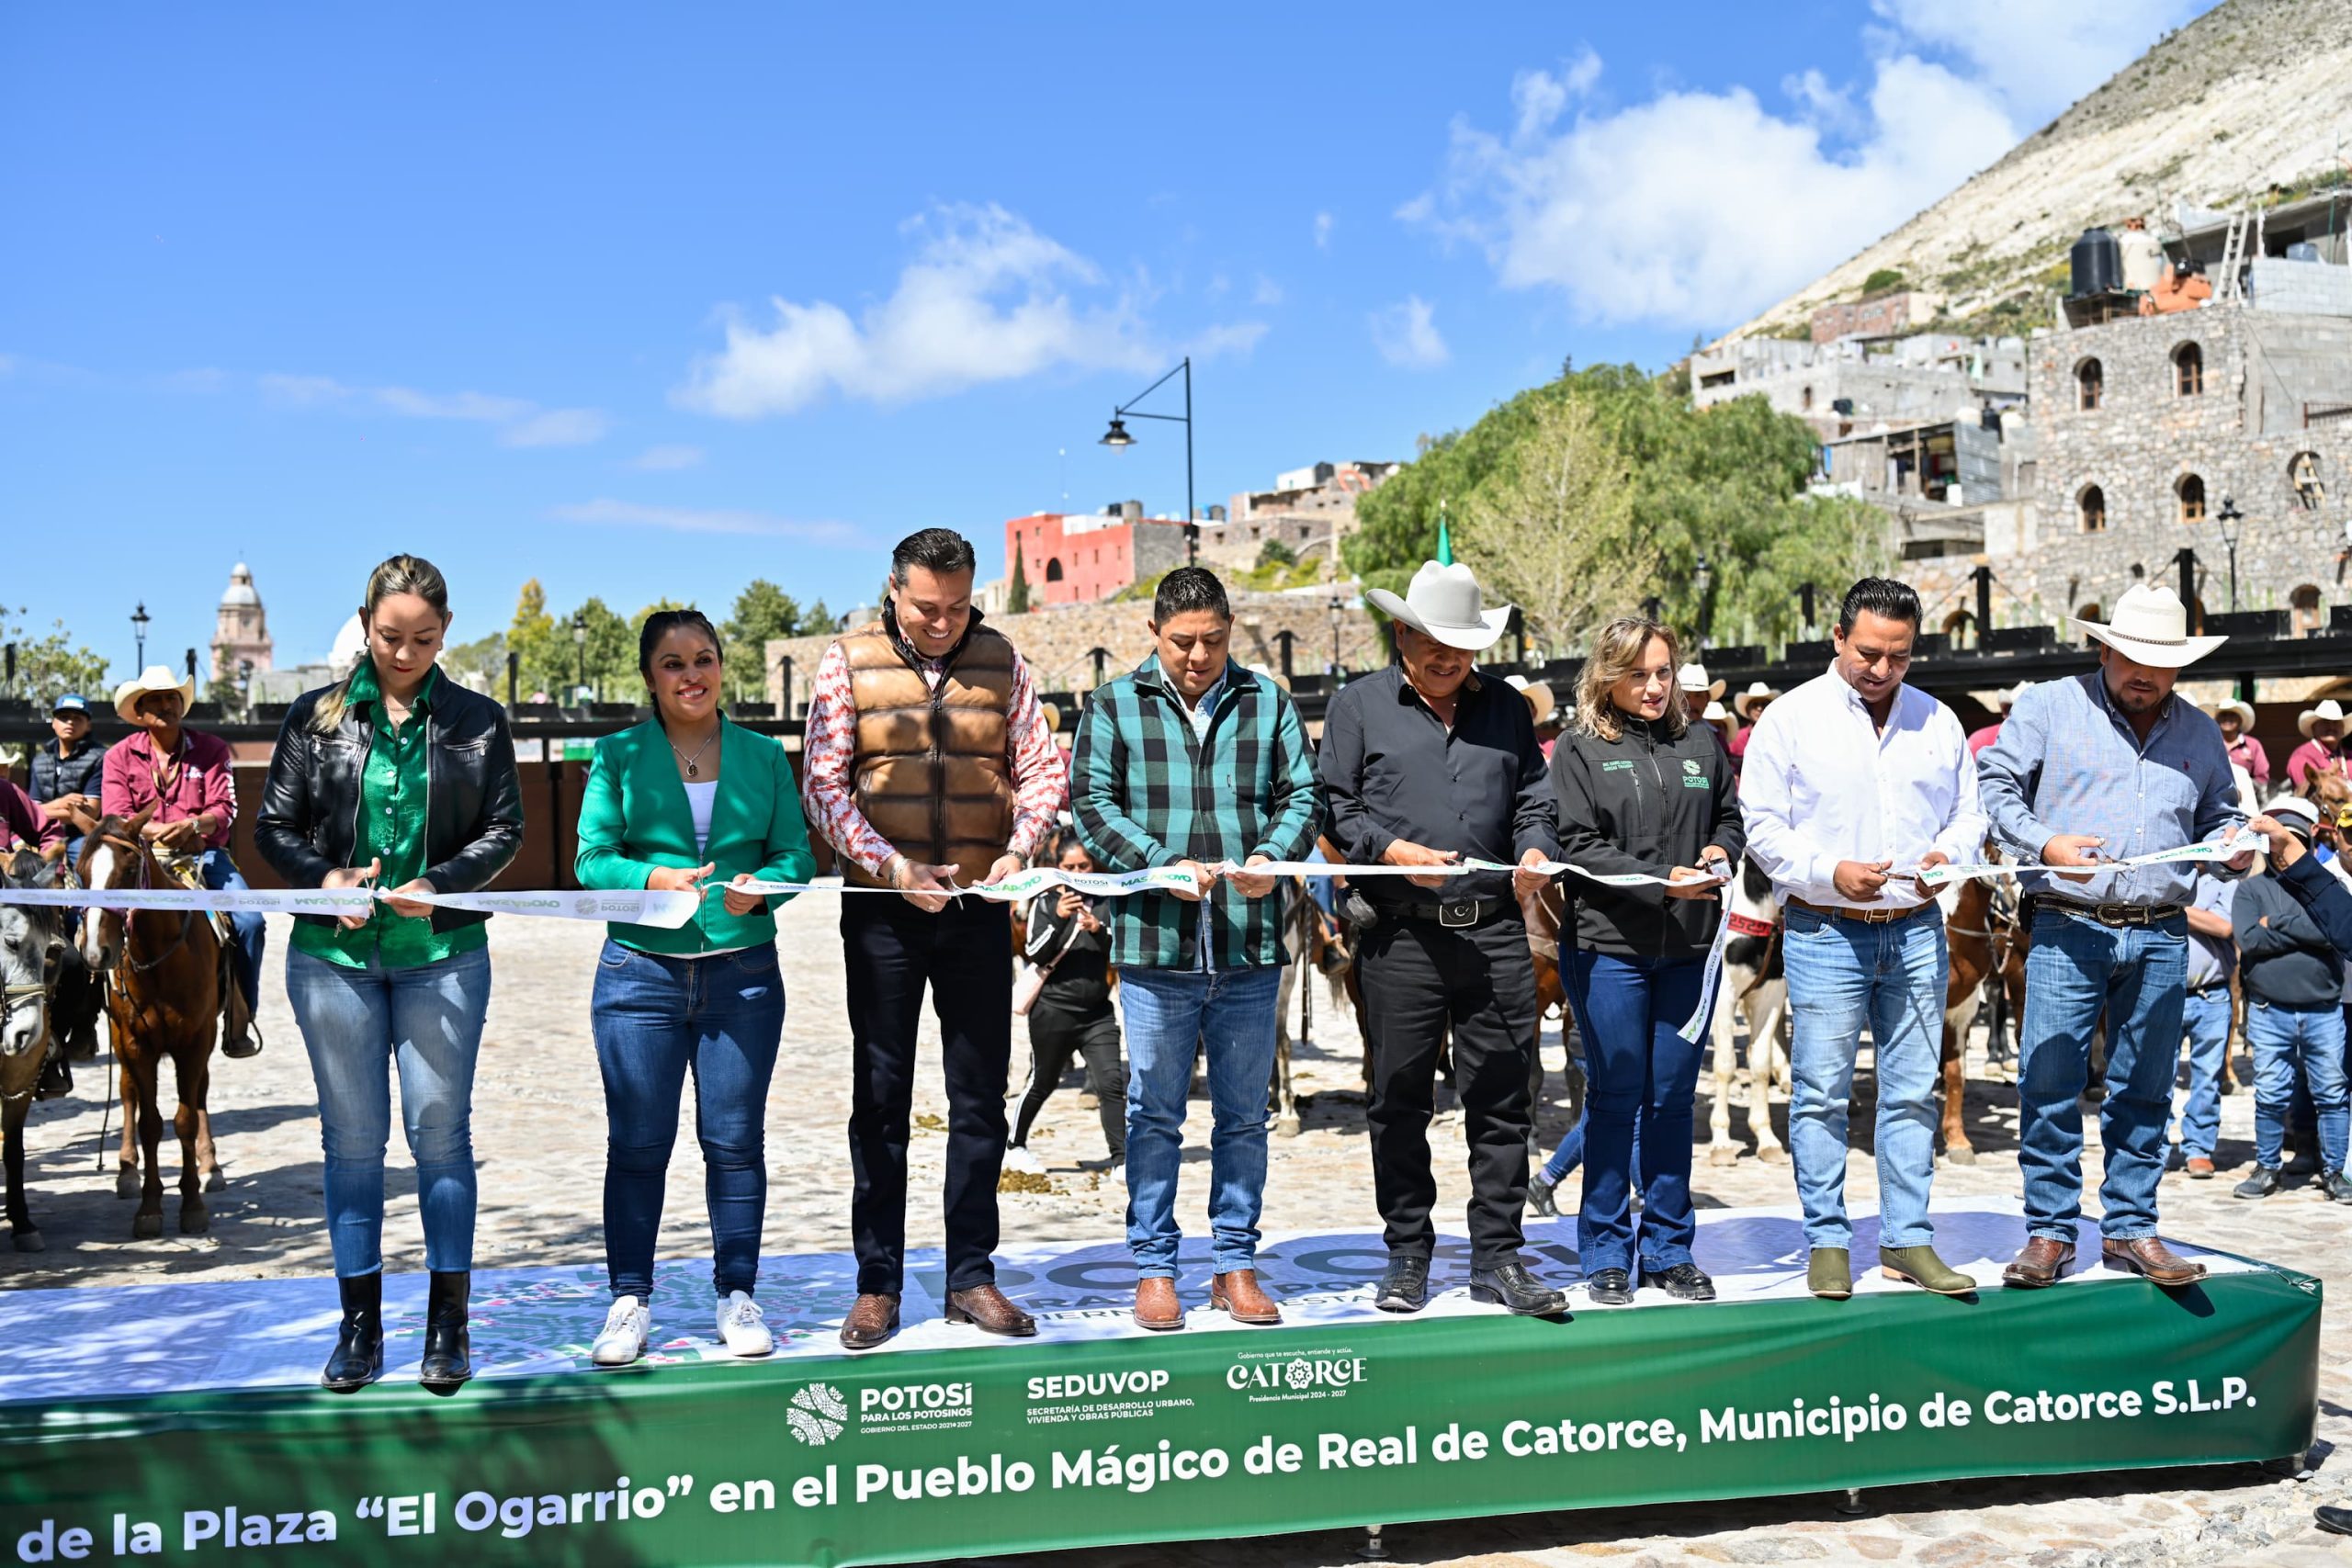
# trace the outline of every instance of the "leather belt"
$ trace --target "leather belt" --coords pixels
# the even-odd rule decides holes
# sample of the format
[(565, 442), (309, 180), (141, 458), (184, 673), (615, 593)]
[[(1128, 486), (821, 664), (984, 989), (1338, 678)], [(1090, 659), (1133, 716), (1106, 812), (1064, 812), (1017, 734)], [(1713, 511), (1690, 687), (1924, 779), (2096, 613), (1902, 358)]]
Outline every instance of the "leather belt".
[(2075, 918), (2091, 920), (2113, 928), (2154, 926), (2185, 913), (2185, 906), (2177, 902), (2155, 905), (2142, 905), (2071, 899), (2046, 892), (2033, 895), (2030, 901), (2036, 908), (2045, 907)]
[(1489, 918), (1507, 908), (1516, 910), (1517, 907), (1498, 897), (1487, 897), (1389, 906), (1396, 912), (1408, 918), (1435, 921), (1445, 929), (1468, 929), (1483, 923)]
[(1893, 923), (1935, 907), (1935, 900), (1929, 899), (1909, 907), (1860, 908), (1816, 904), (1790, 896), (1783, 900), (1787, 905), (1808, 911), (1823, 918), (1873, 924)]

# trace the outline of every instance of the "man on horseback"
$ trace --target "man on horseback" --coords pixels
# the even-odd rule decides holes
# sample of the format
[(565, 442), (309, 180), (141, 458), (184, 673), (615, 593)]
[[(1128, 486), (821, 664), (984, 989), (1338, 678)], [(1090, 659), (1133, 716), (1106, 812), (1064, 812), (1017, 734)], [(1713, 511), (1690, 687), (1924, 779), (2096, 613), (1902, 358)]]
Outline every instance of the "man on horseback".
[(78, 859), (84, 836), (96, 825), (102, 809), (100, 794), (104, 750), (89, 739), (91, 725), (86, 701), (78, 694), (67, 694), (57, 697), (50, 717), (54, 739), (35, 752), (30, 765), (29, 794), (45, 820), (40, 850), (46, 859), (62, 859), (70, 866)]
[[(159, 856), (188, 864), (201, 886), (214, 891), (248, 887), (228, 851), (237, 810), (232, 752), (220, 738), (186, 728), (183, 721), (193, 694), (193, 680), (175, 680), (169, 670), (158, 664), (117, 688), (116, 712), (134, 732), (104, 753), (100, 798), (105, 815), (128, 818), (153, 806), (142, 832)], [(259, 913), (243, 912), (230, 916), (235, 986), (224, 988), (225, 1056), (251, 1057), (262, 1048), (252, 1028), (266, 935), (265, 919)]]

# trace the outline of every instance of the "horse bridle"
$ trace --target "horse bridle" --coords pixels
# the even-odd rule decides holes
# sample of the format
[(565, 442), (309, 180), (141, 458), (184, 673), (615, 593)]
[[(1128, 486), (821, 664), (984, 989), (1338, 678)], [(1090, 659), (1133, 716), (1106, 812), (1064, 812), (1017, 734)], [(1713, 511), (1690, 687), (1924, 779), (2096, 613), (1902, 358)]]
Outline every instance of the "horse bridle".
[[(135, 927), (135, 911), (125, 912), (123, 916), (124, 931), (122, 961), (133, 973), (147, 974), (161, 966), (186, 945), (193, 931), (197, 911), (184, 908), (178, 933), (174, 942), (153, 959), (142, 964), (130, 954), (131, 933)], [(154, 860), (152, 848), (142, 842), (130, 841), (106, 834), (100, 840), (132, 856), (139, 867), (139, 886), (141, 890), (152, 888)]]

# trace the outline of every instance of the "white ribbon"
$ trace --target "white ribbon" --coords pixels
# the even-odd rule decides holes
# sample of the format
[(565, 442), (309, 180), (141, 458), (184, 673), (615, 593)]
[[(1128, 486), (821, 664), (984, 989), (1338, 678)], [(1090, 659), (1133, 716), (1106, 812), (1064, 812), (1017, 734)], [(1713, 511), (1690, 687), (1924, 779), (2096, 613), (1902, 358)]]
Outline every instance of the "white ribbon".
[(377, 903), (398, 899), (469, 911), (596, 921), (614, 920), (674, 929), (691, 920), (700, 902), (696, 895), (681, 891), (405, 893), (363, 887), (336, 889), (217, 890), (172, 888), (41, 889), (0, 886), (0, 902), (29, 906), (102, 908), (128, 912), (142, 910), (191, 910), (233, 913), (281, 913), (345, 916), (368, 914)]
[(2206, 840), (2124, 859), (2104, 860), (2085, 866), (2057, 866), (2040, 862), (1941, 864), (1893, 874), (1914, 875), (1924, 886), (1936, 887), (1949, 883), (2030, 872), (2071, 874), (2128, 872), (2148, 866), (2180, 863), (2207, 863), (2227, 860), (2255, 845), (2247, 840), (2260, 839), (2260, 835), (2241, 831), (2220, 841)]

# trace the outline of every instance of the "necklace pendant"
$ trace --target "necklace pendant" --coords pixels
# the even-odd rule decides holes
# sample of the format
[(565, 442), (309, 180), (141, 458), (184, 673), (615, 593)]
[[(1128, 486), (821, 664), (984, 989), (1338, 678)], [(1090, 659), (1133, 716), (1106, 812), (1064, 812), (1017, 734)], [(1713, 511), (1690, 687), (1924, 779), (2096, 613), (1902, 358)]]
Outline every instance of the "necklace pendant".
[(698, 762), (689, 761), (686, 768), (687, 775), (690, 779), (698, 777)]

